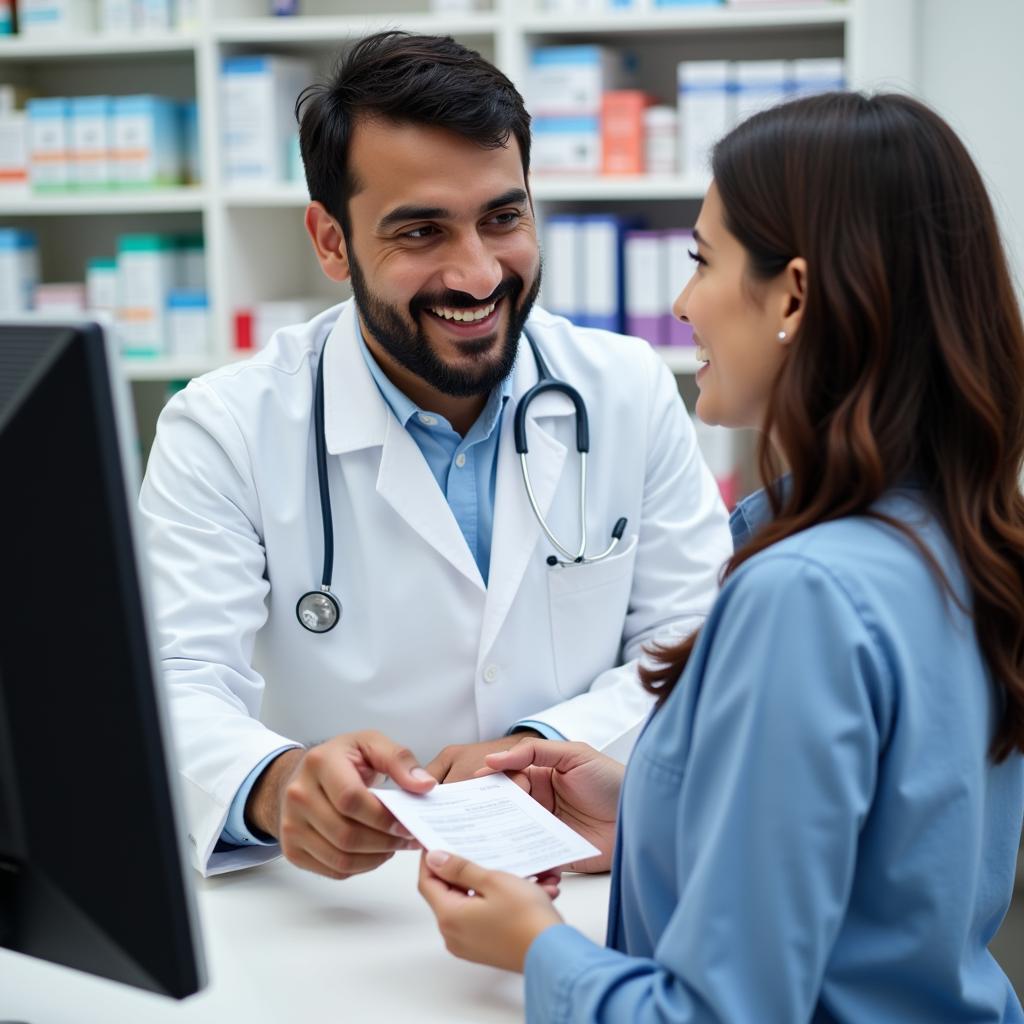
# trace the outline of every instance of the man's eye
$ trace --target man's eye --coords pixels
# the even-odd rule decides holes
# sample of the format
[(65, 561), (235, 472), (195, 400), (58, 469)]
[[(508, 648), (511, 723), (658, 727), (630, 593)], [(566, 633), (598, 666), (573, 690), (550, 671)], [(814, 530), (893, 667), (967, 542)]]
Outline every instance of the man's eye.
[(522, 215), (516, 211), (507, 211), (496, 215), (493, 219), (494, 223), (503, 226), (511, 225), (519, 221)]
[(437, 230), (432, 226), (425, 226), (416, 228), (402, 234), (402, 237), (415, 240), (431, 237)]

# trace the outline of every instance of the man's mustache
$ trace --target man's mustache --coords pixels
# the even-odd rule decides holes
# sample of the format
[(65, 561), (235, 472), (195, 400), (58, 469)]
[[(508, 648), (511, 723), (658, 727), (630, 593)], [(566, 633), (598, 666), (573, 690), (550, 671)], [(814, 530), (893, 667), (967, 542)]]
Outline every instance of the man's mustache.
[(410, 311), (414, 316), (423, 310), (431, 308), (466, 309), (477, 308), (495, 302), (504, 297), (518, 295), (524, 285), (519, 277), (505, 278), (488, 297), (482, 300), (466, 293), (458, 291), (447, 291), (435, 294), (415, 297), (410, 304)]

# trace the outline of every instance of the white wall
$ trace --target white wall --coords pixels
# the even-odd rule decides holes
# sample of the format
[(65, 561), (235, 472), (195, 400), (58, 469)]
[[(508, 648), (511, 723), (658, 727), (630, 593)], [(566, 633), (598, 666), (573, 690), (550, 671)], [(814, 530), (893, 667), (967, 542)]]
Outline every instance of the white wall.
[[(917, 13), (916, 93), (943, 115), (966, 142), (985, 179), (993, 199), (1016, 276), (1018, 293), (1024, 302), (1024, 2), (1020, 0), (918, 0)], [(899, 4), (906, 0), (888, 0)]]

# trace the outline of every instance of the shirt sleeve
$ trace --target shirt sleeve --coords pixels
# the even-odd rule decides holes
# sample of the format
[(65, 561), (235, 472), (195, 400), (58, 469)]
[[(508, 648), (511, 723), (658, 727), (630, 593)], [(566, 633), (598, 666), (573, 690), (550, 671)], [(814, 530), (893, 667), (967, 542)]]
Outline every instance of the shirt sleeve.
[(525, 719), (517, 722), (507, 731), (506, 735), (510, 736), (527, 729), (531, 729), (541, 734), (545, 739), (552, 740), (565, 740), (566, 738), (562, 733), (545, 723), (531, 719)]
[(249, 845), (272, 846), (277, 845), (277, 841), (269, 837), (265, 838), (259, 837), (248, 828), (245, 821), (245, 808), (251, 791), (262, 772), (277, 756), (290, 749), (296, 749), (292, 746), (282, 746), (262, 759), (243, 781), (230, 806), (225, 824), (220, 837), (221, 841), (236, 847)]
[(624, 899), (664, 899), (666, 888), (677, 893), (675, 907), (624, 906), (623, 915), (666, 920), (651, 957), (636, 957), (598, 946), (566, 927), (548, 929), (532, 944), (526, 963), (528, 1021), (572, 1022), (655, 1021), (673, 1024), (810, 1020), (815, 1012), (829, 955), (845, 914), (854, 877), (858, 837), (873, 799), (878, 759), (892, 713), (892, 683), (877, 634), (839, 582), (825, 568), (795, 556), (769, 556), (745, 568), (724, 595), (695, 651), (683, 680), (657, 715), (671, 716), (655, 734), (659, 745), (676, 744), (675, 750), (642, 748), (643, 760), (680, 777), (674, 831), (675, 881), (652, 883), (646, 863), (629, 861), (630, 822), (660, 813), (640, 786), (625, 789), (622, 814)]

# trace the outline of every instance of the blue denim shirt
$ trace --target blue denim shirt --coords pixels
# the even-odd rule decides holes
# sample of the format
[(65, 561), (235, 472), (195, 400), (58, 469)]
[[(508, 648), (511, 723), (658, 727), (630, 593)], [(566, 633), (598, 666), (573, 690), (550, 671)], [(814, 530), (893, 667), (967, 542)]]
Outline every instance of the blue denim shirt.
[[(987, 949), (1010, 903), (1024, 806), (1024, 758), (1016, 754), (996, 766), (987, 754), (1000, 704), (968, 614), (951, 601), (918, 549), (894, 529), (868, 517), (850, 517), (814, 527), (758, 553), (728, 579), (699, 638), (682, 678), (638, 740), (623, 782), (606, 948), (562, 924), (544, 931), (531, 945), (525, 965), (528, 1021), (769, 1024), (795, 1021), (1022, 1022), (1024, 1013), (1007, 978)], [(969, 608), (969, 597), (955, 553), (917, 491), (887, 495), (879, 508), (916, 530)], [(760, 493), (732, 517), (739, 544), (759, 528), (768, 503)]]

